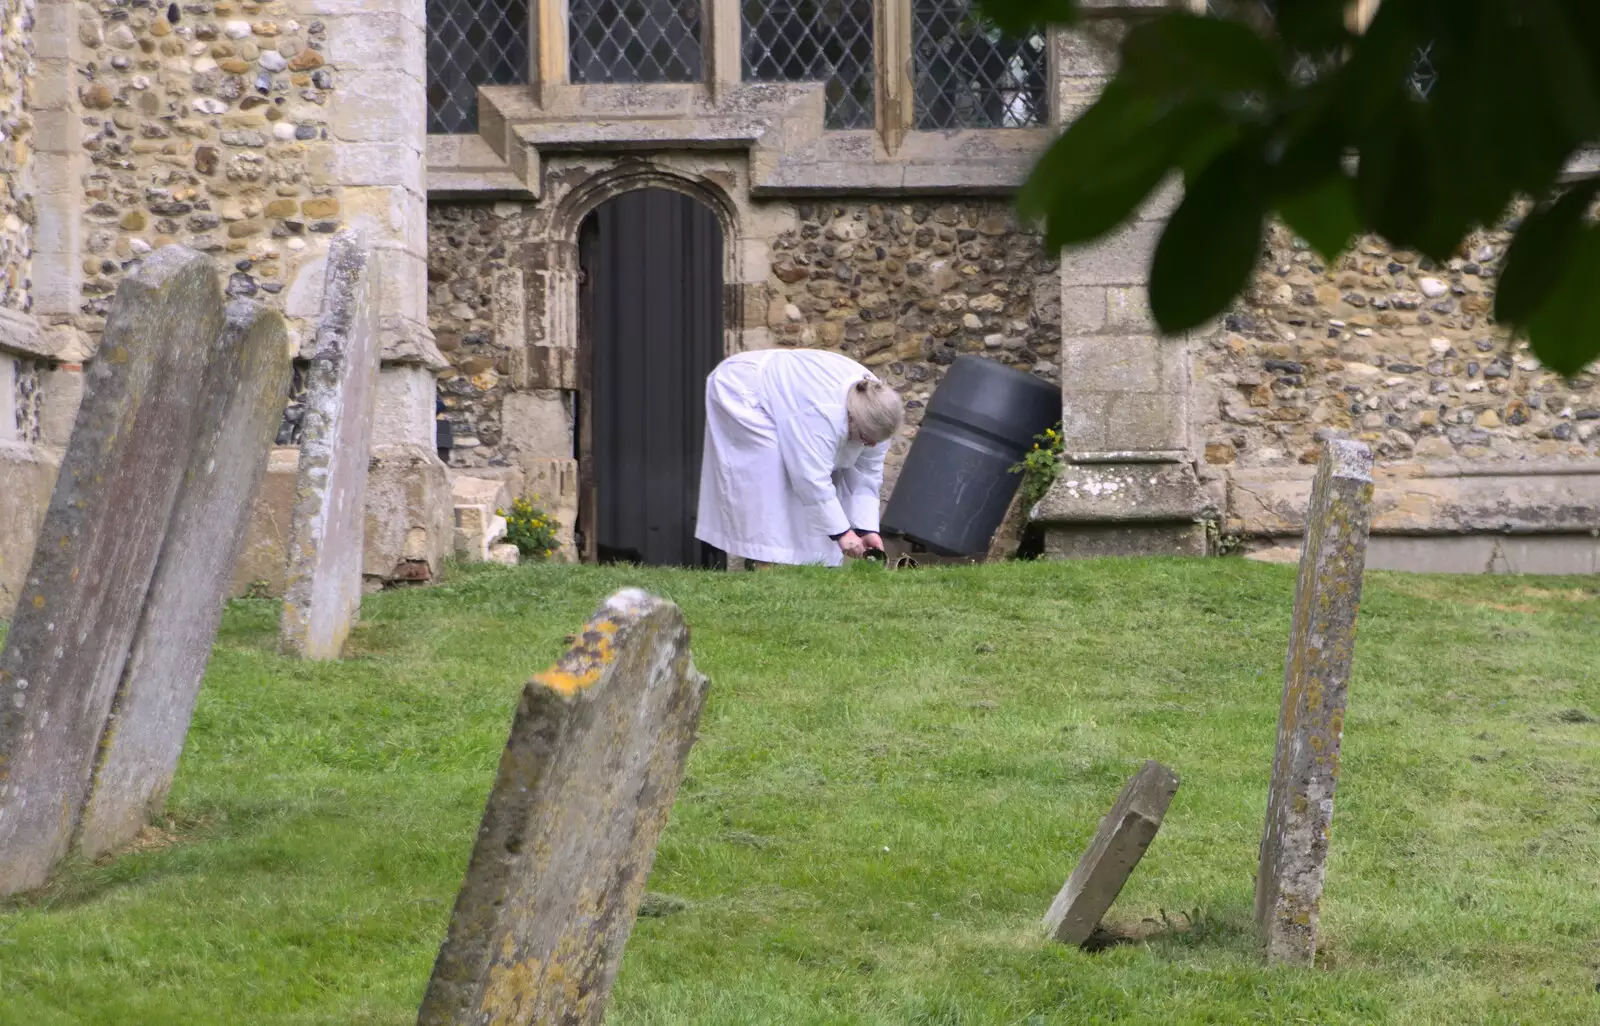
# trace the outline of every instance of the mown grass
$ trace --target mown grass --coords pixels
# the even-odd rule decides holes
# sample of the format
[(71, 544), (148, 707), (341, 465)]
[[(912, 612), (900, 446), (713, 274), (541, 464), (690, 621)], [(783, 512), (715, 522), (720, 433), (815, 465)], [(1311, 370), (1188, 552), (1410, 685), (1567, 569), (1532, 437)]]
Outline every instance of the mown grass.
[[(0, 1024), (410, 1024), (432, 966), (522, 679), (548, 662), (608, 591), (639, 583), (682, 604), (713, 693), (610, 1008), (612, 1024), (1600, 1023), (1600, 654), (1600, 580), (1370, 576), (1363, 605), (1323, 921), (1323, 969), (1263, 969), (1249, 928), (1253, 885), (1293, 584), (1293, 569), (1218, 560), (1041, 564), (887, 573), (877, 569), (726, 574), (544, 567), (460, 571), (446, 585), (371, 597), (347, 662), (300, 666), (273, 655), (274, 605), (236, 602), (225, 620), (174, 791), (167, 831), (108, 865), (72, 865), (45, 895), (0, 907)], [(1094, 955), (1043, 942), (1038, 920), (1125, 779), (1147, 757), (1171, 764), (1184, 780), (1160, 834), (1111, 916), (1155, 935)]]

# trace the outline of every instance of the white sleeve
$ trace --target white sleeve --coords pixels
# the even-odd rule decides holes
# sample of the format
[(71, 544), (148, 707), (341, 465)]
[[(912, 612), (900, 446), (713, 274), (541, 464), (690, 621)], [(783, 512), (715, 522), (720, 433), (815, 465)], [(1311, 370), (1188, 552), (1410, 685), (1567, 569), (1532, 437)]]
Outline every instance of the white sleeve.
[(877, 533), (880, 526), (880, 498), (884, 461), (889, 444), (883, 444), (865, 448), (854, 465), (840, 472), (840, 493), (843, 507), (852, 527), (868, 533)]
[(790, 487), (813, 527), (824, 536), (829, 537), (847, 532), (851, 526), (837, 495), (833, 481), (833, 464), (838, 444), (837, 433), (828, 414), (810, 406), (787, 417), (775, 417), (778, 446)]

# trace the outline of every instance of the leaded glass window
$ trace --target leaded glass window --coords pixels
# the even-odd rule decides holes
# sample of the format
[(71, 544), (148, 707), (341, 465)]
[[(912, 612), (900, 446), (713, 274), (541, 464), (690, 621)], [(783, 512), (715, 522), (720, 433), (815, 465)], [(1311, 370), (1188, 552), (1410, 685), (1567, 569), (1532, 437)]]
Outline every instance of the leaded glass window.
[(969, 0), (912, 0), (912, 40), (916, 130), (1031, 127), (1045, 124), (1048, 117), (1047, 43), (1042, 29), (1016, 38), (1002, 32), (973, 11)]
[(469, 133), (477, 131), (477, 88), (481, 85), (505, 85), (526, 83), (529, 64), (528, 36), (530, 0), (427, 0), (428, 126), (429, 133)]
[(786, 82), (825, 81), (826, 110), (825, 125), (831, 129), (861, 129), (874, 127), (875, 115), (874, 0), (742, 0), (742, 73), (744, 80)]
[(702, 0), (569, 0), (569, 75), (574, 84), (694, 82), (702, 80)]

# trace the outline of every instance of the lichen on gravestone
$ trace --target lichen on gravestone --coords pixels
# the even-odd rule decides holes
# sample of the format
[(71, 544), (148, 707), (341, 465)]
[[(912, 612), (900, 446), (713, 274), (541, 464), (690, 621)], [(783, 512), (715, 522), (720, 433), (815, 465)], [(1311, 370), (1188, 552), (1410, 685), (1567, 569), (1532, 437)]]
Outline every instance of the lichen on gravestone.
[(175, 773), (245, 533), (251, 504), (263, 478), (289, 384), (291, 365), (288, 331), (281, 314), (248, 300), (235, 300), (226, 307), (226, 324), (217, 337), (199, 400), (202, 409), (182, 492), (175, 507), (102, 743), (90, 795), (78, 837), (78, 848), (86, 857), (97, 858), (129, 843), (162, 808)]
[(693, 665), (687, 626), (676, 606), (632, 588), (611, 596), (555, 665), (526, 683), (469, 864), (420, 1012), (419, 1026), (599, 1024), (644, 892), (644, 887), (692, 745), (709, 686)]
[(360, 609), (366, 486), (380, 358), (376, 292), (369, 253), (355, 231), (336, 234), (329, 249), (321, 309), (306, 370), (299, 467), (288, 544), (285, 591), (280, 628), (280, 650), (306, 659), (337, 659)]
[(99, 744), (190, 458), (208, 359), (223, 323), (221, 296), (213, 261), (181, 247), (167, 247), (152, 254), (117, 288), (97, 356), (85, 373), (85, 391), (0, 661), (0, 895), (40, 886), (68, 848), (83, 809)]
[(1293, 613), (1265, 826), (1259, 854), (1255, 914), (1270, 962), (1309, 965), (1314, 961), (1347, 694), (1370, 523), (1373, 488), (1371, 451), (1354, 440), (1328, 441), (1321, 456), (1308, 511)]

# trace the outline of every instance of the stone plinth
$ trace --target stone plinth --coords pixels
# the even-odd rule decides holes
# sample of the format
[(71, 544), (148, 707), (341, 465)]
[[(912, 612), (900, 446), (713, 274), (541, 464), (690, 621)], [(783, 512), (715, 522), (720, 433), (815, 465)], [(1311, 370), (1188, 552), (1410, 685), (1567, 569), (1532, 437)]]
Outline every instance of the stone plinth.
[(485, 562), (491, 560), (491, 548), (504, 537), (507, 524), (499, 510), (510, 510), (512, 502), (510, 490), (504, 481), (457, 474), (452, 481), (454, 508), (454, 547), (457, 558), (469, 562)]
[(1204, 555), (1207, 547), (1203, 519), (1217, 515), (1192, 466), (1177, 452), (1128, 453), (1070, 454), (1050, 490), (1030, 511), (1030, 521), (1043, 529), (1044, 557), (1056, 559), (1164, 555)]

